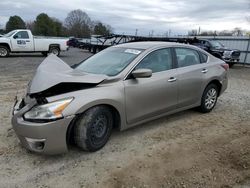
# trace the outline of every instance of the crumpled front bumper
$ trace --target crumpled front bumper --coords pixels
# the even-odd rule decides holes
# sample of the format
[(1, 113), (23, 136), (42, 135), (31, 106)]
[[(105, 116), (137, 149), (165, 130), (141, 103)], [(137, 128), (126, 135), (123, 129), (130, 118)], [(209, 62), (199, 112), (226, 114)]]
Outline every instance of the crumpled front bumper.
[(22, 109), (18, 109), (17, 105), (20, 103), (16, 103), (16, 106), (14, 106), (12, 121), (13, 128), (21, 143), (21, 145), (28, 149), (28, 150), (40, 153), (49, 154), (59, 154), (67, 152), (67, 142), (66, 140), (67, 130), (70, 123), (73, 120), (74, 116), (65, 117), (65, 118), (54, 121), (43, 123), (31, 122), (24, 120), (23, 115), (29, 110), (33, 107), (36, 102), (32, 100), (29, 104), (25, 105)]

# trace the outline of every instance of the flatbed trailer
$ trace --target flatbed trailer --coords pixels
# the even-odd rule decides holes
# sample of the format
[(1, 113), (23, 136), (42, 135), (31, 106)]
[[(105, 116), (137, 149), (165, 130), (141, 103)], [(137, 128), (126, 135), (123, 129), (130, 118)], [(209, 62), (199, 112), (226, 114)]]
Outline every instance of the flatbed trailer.
[(90, 42), (82, 44), (81, 47), (81, 48), (89, 50), (89, 52), (94, 53), (94, 54), (106, 48), (111, 46), (129, 42), (151, 41), (162, 41), (171, 42), (188, 43), (192, 43), (193, 39), (193, 38), (172, 37), (149, 37), (139, 36), (127, 35), (123, 35), (111, 34), (113, 35), (103, 36), (92, 36), (90, 40)]
[(181, 37), (149, 37), (139, 36), (127, 35), (123, 35), (111, 34), (113, 35), (103, 36), (92, 36), (88, 43), (83, 44), (82, 47), (85, 49), (89, 50), (89, 52), (94, 53), (94, 54), (104, 49), (113, 45), (116, 45), (129, 42), (153, 41), (158, 41), (173, 42), (191, 44), (203, 49), (214, 56), (223, 60), (228, 63), (231, 67), (236, 63), (238, 63), (240, 59), (240, 50), (232, 49), (227, 48), (220, 43), (215, 41), (214, 39), (210, 40), (206, 39), (203, 39), (200, 35), (198, 38), (193, 36), (185, 37), (179, 36)]

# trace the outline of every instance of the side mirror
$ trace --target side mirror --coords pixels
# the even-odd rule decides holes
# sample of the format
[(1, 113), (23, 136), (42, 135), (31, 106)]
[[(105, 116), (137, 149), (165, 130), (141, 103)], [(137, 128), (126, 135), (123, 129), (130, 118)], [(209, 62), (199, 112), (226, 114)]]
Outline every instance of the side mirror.
[(19, 37), (16, 35), (14, 35), (13, 38), (16, 39)]
[(136, 78), (147, 78), (152, 76), (152, 70), (150, 69), (136, 69), (138, 70), (134, 70), (132, 73), (133, 77)]

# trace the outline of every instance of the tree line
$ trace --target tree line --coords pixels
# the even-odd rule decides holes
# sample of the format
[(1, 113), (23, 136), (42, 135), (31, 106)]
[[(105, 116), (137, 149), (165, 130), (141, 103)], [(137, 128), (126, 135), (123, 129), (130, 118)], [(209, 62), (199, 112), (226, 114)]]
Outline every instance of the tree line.
[(96, 35), (107, 35), (111, 34), (113, 29), (110, 25), (105, 24), (100, 21), (92, 21), (88, 14), (79, 9), (78, 10), (74, 10), (68, 13), (66, 19), (62, 22), (56, 18), (51, 17), (44, 13), (39, 14), (34, 21), (25, 22), (20, 16), (14, 15), (16, 16), (11, 16), (6, 24), (5, 30), (1, 31), (6, 33), (13, 30), (18, 29), (30, 29), (34, 35), (51, 36), (66, 37), (73, 36), (78, 38), (82, 38), (89, 37), (93, 34)]
[(238, 27), (237, 27), (232, 30), (228, 30), (216, 31), (202, 31), (201, 33), (200, 29), (198, 30), (195, 29), (188, 31), (188, 35), (191, 36), (243, 36), (247, 34), (247, 31), (245, 31)]

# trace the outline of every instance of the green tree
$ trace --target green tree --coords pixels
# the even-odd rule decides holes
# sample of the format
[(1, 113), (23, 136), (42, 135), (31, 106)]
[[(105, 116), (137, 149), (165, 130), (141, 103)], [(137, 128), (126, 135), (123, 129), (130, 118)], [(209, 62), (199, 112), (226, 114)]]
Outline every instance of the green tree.
[(103, 23), (99, 22), (97, 22), (94, 27), (94, 29), (93, 33), (97, 35), (107, 35), (111, 34), (112, 30), (110, 26), (108, 25), (104, 25)]
[(34, 34), (38, 35), (51, 36), (57, 36), (57, 27), (55, 23), (52, 18), (50, 18), (47, 14), (43, 13), (42, 13), (37, 16), (35, 21), (34, 24)]
[(58, 19), (54, 18), (52, 20), (55, 28), (56, 36), (65, 36), (64, 29), (62, 24)]
[(22, 19), (21, 17), (14, 15), (16, 16), (11, 16), (6, 24), (6, 32), (7, 32), (17, 29), (25, 29), (26, 27), (25, 23)]

